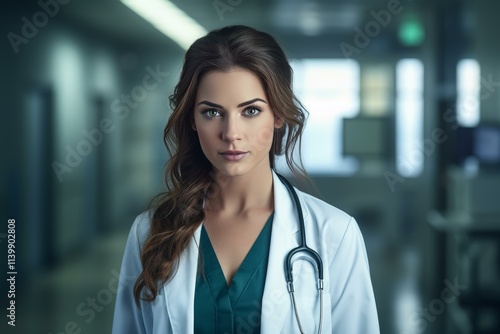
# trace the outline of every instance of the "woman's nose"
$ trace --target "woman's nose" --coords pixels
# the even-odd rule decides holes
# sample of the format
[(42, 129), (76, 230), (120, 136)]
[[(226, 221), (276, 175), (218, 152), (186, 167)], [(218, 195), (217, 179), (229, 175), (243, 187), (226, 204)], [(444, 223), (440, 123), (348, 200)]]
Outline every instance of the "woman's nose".
[(231, 142), (240, 139), (241, 135), (240, 131), (240, 127), (238, 117), (237, 115), (228, 115), (224, 121), (224, 123), (222, 133), (222, 139)]

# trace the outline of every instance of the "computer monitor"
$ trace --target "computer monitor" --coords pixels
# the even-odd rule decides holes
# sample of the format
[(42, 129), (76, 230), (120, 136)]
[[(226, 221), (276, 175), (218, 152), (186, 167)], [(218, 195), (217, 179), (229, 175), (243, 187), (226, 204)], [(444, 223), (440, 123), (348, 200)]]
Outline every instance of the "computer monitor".
[(389, 117), (357, 117), (353, 118), (343, 118), (343, 156), (354, 156), (358, 158), (387, 158), (391, 156), (392, 148), (391, 140), (394, 133)]

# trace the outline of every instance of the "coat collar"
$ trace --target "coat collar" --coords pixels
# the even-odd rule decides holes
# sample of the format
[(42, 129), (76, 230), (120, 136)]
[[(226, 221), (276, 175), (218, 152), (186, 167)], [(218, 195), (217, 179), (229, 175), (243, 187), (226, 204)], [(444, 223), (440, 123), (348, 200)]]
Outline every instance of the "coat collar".
[[(291, 306), (286, 285), (284, 261), (288, 252), (299, 245), (295, 235), (299, 229), (295, 205), (286, 187), (280, 180), (273, 169), (273, 182), (274, 214), (269, 257), (262, 305), (261, 324), (261, 332), (266, 333), (280, 333), (286, 316), (290, 311)], [(198, 250), (201, 228), (200, 224), (187, 248), (182, 254), (179, 261), (176, 273), (171, 280), (166, 283), (163, 288), (166, 307), (173, 333), (194, 333), (194, 303), (198, 256)], [(298, 268), (294, 268), (294, 276), (298, 275), (300, 268), (300, 263)], [(304, 210), (304, 220), (308, 215), (307, 210)]]

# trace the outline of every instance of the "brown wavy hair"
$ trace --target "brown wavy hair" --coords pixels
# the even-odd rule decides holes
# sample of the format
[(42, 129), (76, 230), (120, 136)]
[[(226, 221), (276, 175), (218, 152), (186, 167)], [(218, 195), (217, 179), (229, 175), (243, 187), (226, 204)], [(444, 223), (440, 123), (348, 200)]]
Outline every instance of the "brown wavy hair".
[[(301, 180), (308, 178), (300, 158), (300, 143), (307, 112), (292, 92), (292, 69), (282, 49), (271, 35), (246, 26), (234, 25), (211, 31), (205, 36), (195, 41), (186, 52), (180, 79), (169, 99), (173, 111), (164, 130), (164, 143), (171, 157), (165, 168), (165, 177), (166, 191), (156, 195), (150, 203), (148, 208), (154, 208), (151, 220), (150, 234), (142, 250), (141, 261), (143, 270), (134, 285), (134, 295), (137, 305), (141, 299), (151, 302), (157, 297), (159, 287), (175, 274), (176, 264), (181, 253), (191, 241), (195, 231), (204, 219), (203, 205), (206, 197), (217, 192), (217, 185), (213, 177), (212, 166), (202, 151), (197, 134), (191, 126), (194, 121), (194, 106), (198, 85), (203, 75), (211, 71), (227, 71), (235, 67), (243, 68), (251, 71), (258, 76), (268, 97), (270, 106), (275, 116), (284, 120), (284, 126), (274, 130), (272, 146), (269, 153), (271, 168), (275, 169), (275, 156), (286, 153), (286, 162), (293, 173)], [(297, 143), (299, 151), (299, 164), (295, 162), (292, 155)], [(144, 288), (148, 290), (140, 296)]]

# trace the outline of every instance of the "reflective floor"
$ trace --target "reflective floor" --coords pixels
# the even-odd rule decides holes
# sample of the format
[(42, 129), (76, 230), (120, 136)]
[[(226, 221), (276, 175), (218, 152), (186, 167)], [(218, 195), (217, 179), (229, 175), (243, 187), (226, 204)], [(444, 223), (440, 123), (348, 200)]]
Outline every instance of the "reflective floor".
[(38, 274), (39, 279), (19, 298), (16, 332), (21, 333), (47, 333), (51, 334), (70, 333), (110, 333), (116, 293), (116, 279), (119, 274), (121, 259), (128, 232), (124, 231), (105, 238), (98, 239), (92, 246), (89, 251), (81, 254), (51, 272)]

